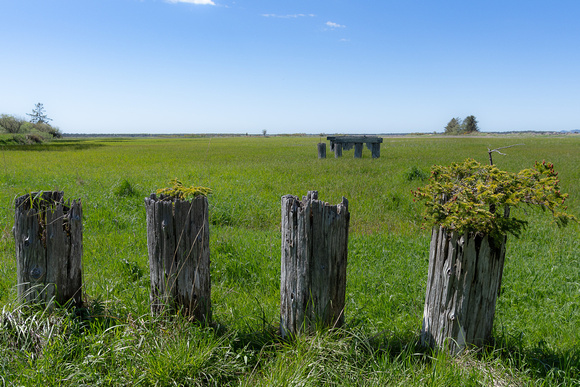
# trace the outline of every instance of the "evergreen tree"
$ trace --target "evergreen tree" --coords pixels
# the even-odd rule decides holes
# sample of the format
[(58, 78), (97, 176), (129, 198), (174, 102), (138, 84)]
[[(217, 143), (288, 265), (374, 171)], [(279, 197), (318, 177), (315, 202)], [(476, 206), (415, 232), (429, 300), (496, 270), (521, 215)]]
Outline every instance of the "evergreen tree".
[(48, 118), (44, 111), (44, 108), (42, 103), (37, 103), (31, 114), (27, 113), (27, 115), (31, 117), (30, 122), (35, 124), (37, 123), (41, 123), (48, 124), (49, 121), (52, 121), (52, 119)]
[(466, 133), (479, 132), (478, 121), (477, 121), (475, 116), (471, 115), (467, 117), (464, 119), (462, 127), (462, 133)]
[(461, 130), (462, 122), (460, 118), (455, 118), (454, 116), (449, 122), (445, 128), (445, 134), (459, 134)]

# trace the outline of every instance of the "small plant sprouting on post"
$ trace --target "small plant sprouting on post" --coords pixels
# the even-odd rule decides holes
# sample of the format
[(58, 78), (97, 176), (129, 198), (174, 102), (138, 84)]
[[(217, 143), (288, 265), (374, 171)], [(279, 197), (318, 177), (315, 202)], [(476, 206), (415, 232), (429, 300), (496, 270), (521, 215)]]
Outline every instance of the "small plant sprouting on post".
[(169, 201), (174, 200), (180, 200), (189, 201), (193, 199), (198, 196), (207, 196), (211, 193), (211, 189), (206, 187), (194, 187), (196, 186), (186, 187), (184, 186), (181, 181), (176, 178), (171, 181), (172, 185), (171, 187), (159, 189), (156, 192), (160, 197), (161, 200), (165, 200)]
[(537, 162), (533, 168), (525, 169), (515, 174), (500, 170), (495, 165), (483, 165), (472, 159), (467, 159), (461, 163), (455, 163), (448, 166), (433, 166), (429, 184), (412, 192), (414, 196), (425, 201), (425, 222), (431, 225), (439, 225), (458, 232), (472, 232), (488, 234), (493, 237), (499, 237), (510, 233), (517, 237), (528, 223), (524, 220), (505, 216), (511, 207), (516, 208), (522, 204), (536, 205), (545, 210), (550, 210), (558, 226), (564, 226), (571, 221), (578, 222), (574, 216), (566, 213), (564, 203), (569, 194), (561, 192), (558, 179), (553, 164), (545, 162)]

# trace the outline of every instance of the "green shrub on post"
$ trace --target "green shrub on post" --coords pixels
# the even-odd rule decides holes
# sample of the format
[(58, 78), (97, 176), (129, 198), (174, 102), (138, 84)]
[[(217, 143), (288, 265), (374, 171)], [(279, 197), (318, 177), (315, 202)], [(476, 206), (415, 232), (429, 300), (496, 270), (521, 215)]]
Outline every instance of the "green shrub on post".
[(425, 221), (433, 227), (430, 249), (429, 268), (421, 338), (424, 345), (447, 350), (455, 354), (470, 346), (480, 346), (491, 338), (497, 296), (501, 285), (507, 234), (518, 236), (528, 223), (524, 220), (510, 216), (510, 208), (526, 204), (536, 205), (550, 211), (559, 227), (577, 219), (561, 210), (568, 195), (560, 192), (558, 176), (551, 163), (538, 163), (532, 168), (523, 170), (515, 174), (502, 171), (493, 165), (482, 165), (471, 158), (461, 163), (455, 163), (448, 167), (434, 166), (431, 173), (430, 184), (413, 192), (416, 197), (426, 202)]

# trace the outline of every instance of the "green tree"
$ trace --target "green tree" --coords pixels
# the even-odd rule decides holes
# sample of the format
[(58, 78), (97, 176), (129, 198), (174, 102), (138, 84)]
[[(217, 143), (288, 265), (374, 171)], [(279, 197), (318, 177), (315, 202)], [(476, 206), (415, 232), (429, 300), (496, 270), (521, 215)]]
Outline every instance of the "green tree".
[(21, 132), (21, 125), (23, 124), (24, 120), (11, 115), (3, 114), (0, 117), (0, 128), (7, 133), (15, 134)]
[(479, 132), (478, 121), (477, 121), (475, 116), (471, 115), (464, 119), (462, 126), (462, 133), (468, 133)]
[(27, 113), (27, 115), (31, 117), (30, 122), (35, 123), (33, 124), (42, 123), (48, 124), (49, 121), (52, 121), (52, 119), (48, 118), (44, 110), (43, 104), (41, 103), (37, 103), (31, 114)]
[(40, 116), (32, 118), (31, 122), (27, 121), (22, 118), (13, 115), (5, 114), (0, 114), (0, 132), (3, 132), (14, 135), (13, 138), (18, 139), (24, 139), (31, 140), (35, 142), (40, 142), (54, 138), (60, 138), (62, 135), (58, 127), (54, 127), (46, 122), (50, 119), (45, 116), (41, 105), (40, 110), (35, 108), (35, 112)]
[(461, 118), (456, 117), (458, 118), (453, 117), (449, 122), (445, 128), (445, 134), (459, 134), (461, 130), (462, 122)]

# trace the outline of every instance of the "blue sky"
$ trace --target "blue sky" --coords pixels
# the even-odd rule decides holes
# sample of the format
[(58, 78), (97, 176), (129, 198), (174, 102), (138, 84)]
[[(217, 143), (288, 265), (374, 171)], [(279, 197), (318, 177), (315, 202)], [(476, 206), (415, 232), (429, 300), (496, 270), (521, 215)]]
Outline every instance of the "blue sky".
[(436, 1), (392, 0), (235, 0), (0, 0), (0, 91), (0, 112), (25, 117), (38, 101), (44, 104), (47, 114), (64, 133), (254, 133), (370, 133), (441, 132), (451, 117), (476, 116), (482, 131), (535, 130), (567, 130), (580, 128), (580, 1), (488, 0)]

